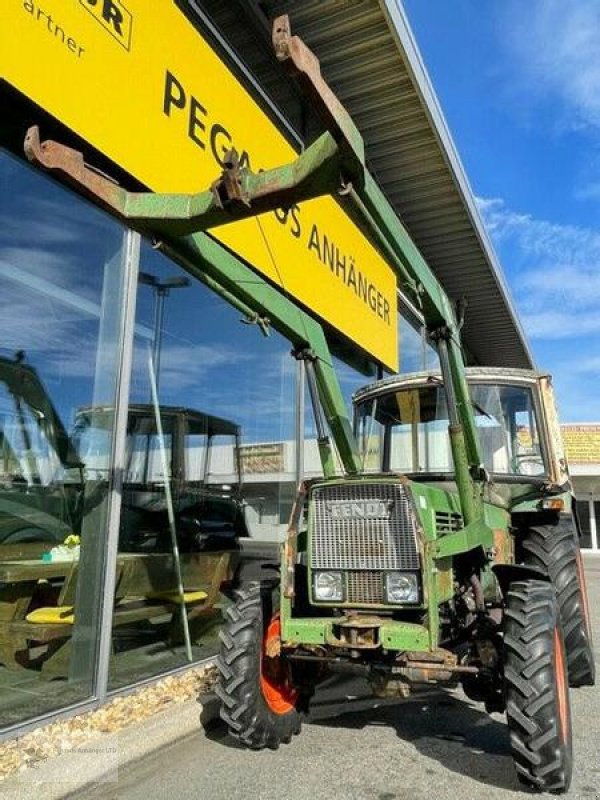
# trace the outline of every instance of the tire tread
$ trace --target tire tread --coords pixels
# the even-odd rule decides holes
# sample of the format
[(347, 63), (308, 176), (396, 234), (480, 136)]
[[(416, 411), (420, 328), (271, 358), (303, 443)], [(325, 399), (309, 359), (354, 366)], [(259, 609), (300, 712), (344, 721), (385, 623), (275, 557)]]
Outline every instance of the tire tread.
[(577, 572), (577, 562), (579, 545), (572, 520), (565, 515), (555, 524), (538, 525), (529, 527), (522, 542), (525, 563), (542, 569), (549, 577), (556, 590), (564, 636), (570, 687), (595, 685), (595, 666), (591, 632), (584, 616), (584, 600), (581, 593), (586, 589), (580, 585)]
[(555, 671), (555, 629), (562, 632), (558, 604), (554, 589), (550, 583), (538, 580), (527, 580), (511, 584), (506, 598), (507, 608), (504, 624), (504, 674), (507, 718), (510, 731), (511, 748), (518, 779), (527, 786), (552, 792), (565, 792), (569, 787), (572, 769), (570, 709), (567, 714), (567, 730), (562, 742), (559, 732), (559, 710)]
[(264, 594), (272, 592), (270, 587), (266, 590), (257, 583), (236, 591), (236, 602), (225, 611), (225, 624), (219, 634), (221, 646), (216, 662), (219, 675), (215, 692), (221, 703), (220, 716), (227, 726), (230, 735), (251, 749), (277, 749), (280, 743), (288, 743), (292, 736), (300, 732), (301, 720), (298, 710), (292, 709), (284, 714), (275, 714), (265, 703), (260, 687), (260, 664), (264, 623), (267, 612)]

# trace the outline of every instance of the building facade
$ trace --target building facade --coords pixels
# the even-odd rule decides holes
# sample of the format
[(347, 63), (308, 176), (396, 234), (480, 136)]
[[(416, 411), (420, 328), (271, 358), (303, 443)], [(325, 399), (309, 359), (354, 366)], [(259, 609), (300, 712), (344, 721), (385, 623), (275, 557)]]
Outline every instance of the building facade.
[(576, 500), (576, 508), (582, 535), (582, 548), (591, 552), (600, 553), (600, 424), (582, 423), (580, 424), (565, 424), (561, 426), (567, 456)]
[[(16, 2), (4, 9), (0, 37), (0, 273), (2, 313), (0, 319), (0, 736), (8, 736), (57, 715), (92, 708), (119, 691), (211, 657), (233, 573), (273, 552), (289, 514), (295, 486), (303, 475), (320, 473), (302, 365), (290, 353), (310, 328), (330, 355), (346, 402), (357, 387), (387, 373), (433, 366), (418, 311), (400, 293), (392, 270), (334, 199), (326, 198), (193, 237), (193, 258), (174, 258), (161, 241), (145, 238), (25, 159), (24, 140), (33, 125), (47, 138), (80, 152), (85, 162), (131, 191), (192, 192), (212, 184), (232, 143), (254, 170), (287, 162), (314, 136), (316, 122), (291, 79), (283, 77), (264, 32), (283, 4), (227, 3), (167, 0), (64, 3), (46, 0), (43, 9), (35, 2)], [(310, 45), (340, 59), (334, 40), (342, 33), (354, 43), (336, 85), (336, 64), (329, 60), (333, 86), (362, 127), (375, 169), (382, 153), (389, 196), (448, 293), (475, 292), (486, 296), (488, 313), (468, 318), (463, 332), (469, 361), (530, 367), (530, 355), (459, 161), (400, 6), (395, 2), (362, 2), (343, 12), (332, 2), (284, 4)], [(389, 102), (373, 104), (372, 75), (391, 75)], [(375, 139), (391, 127), (401, 132), (391, 157)], [(209, 255), (217, 251), (226, 268), (215, 271)], [(264, 310), (285, 308), (286, 325)], [(452, 249), (448, 250), (448, 224), (454, 227)], [(311, 35), (316, 14), (322, 36)], [(407, 113), (415, 130), (402, 123)]]

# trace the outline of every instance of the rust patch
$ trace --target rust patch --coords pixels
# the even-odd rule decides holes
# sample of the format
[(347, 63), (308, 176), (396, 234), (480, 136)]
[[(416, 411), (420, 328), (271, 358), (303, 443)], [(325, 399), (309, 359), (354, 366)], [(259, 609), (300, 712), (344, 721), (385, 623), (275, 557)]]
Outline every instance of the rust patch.
[(494, 544), (493, 547), (494, 563), (499, 564), (511, 564), (515, 562), (514, 551), (514, 538), (508, 531), (501, 529), (493, 529)]
[(284, 597), (288, 599), (293, 599), (295, 594), (294, 578), (297, 553), (297, 545), (299, 532), (299, 528), (307, 493), (307, 482), (302, 482), (299, 486), (290, 517), (286, 538), (283, 548), (283, 562), (282, 589)]
[(113, 214), (122, 215), (122, 208), (125, 191), (114, 181), (104, 174), (89, 167), (85, 162), (82, 153), (52, 140), (40, 141), (39, 126), (33, 126), (28, 129), (24, 142), (24, 151), (28, 160), (34, 165), (55, 173), (57, 177), (83, 194), (97, 202)]
[[(347, 111), (335, 94), (322, 77), (319, 60), (298, 35), (292, 35), (289, 15), (281, 15), (274, 19), (272, 30), (272, 42), (275, 54), (278, 60), (286, 65), (290, 71), (299, 81), (309, 101), (321, 117), (326, 127), (332, 134), (336, 141), (364, 165), (364, 144), (361, 136)], [(357, 174), (354, 179), (361, 180), (362, 176)]]

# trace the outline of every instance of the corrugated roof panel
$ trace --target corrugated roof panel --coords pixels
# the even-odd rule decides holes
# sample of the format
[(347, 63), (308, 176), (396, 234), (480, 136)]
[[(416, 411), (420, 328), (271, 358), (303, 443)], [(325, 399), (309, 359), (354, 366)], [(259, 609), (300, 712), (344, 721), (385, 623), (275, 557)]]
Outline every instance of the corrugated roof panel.
[(463, 335), (467, 348), (478, 361), (492, 365), (531, 367), (532, 359), (495, 256), (485, 233), (467, 180), (420, 57), (399, 0), (364, 0), (352, 3), (329, 0), (273, 0), (267, 3), (271, 14), (290, 13), (293, 32), (299, 34), (320, 59), (323, 75), (351, 114), (364, 137), (369, 165), (419, 248), (451, 297), (465, 295), (468, 305)]
[[(269, 19), (286, 12), (291, 16), (292, 32), (300, 35), (319, 58), (323, 75), (352, 116), (364, 138), (369, 167), (430, 266), (452, 299), (467, 299), (467, 314), (463, 331), (464, 344), (475, 361), (495, 366), (531, 367), (532, 358), (496, 258), (476, 208), (475, 201), (399, 0), (236, 0), (227, 4), (214, 0), (192, 0), (204, 8), (273, 101), (304, 136), (310, 138), (316, 129), (314, 119), (295, 86), (274, 59), (270, 43)], [(253, 24), (239, 23), (242, 10)]]

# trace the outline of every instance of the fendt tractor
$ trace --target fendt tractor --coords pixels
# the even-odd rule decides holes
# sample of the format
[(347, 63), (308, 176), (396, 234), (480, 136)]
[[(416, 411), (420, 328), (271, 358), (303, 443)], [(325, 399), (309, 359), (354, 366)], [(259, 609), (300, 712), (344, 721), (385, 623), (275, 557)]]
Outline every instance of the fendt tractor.
[[(568, 788), (573, 770), (569, 688), (594, 684), (594, 661), (576, 519), (548, 375), (508, 369), (465, 369), (456, 310), (365, 165), (364, 143), (356, 127), (320, 74), (319, 61), (296, 35), (292, 37), (287, 16), (274, 22), (273, 37), (276, 56), (292, 71), (323, 121), (324, 132), (290, 164), (254, 175), (231, 150), (221, 177), (206, 191), (193, 196), (129, 192), (86, 166), (82, 154), (53, 141), (40, 142), (37, 127), (29, 130), (24, 146), (30, 160), (65, 181), (140, 232), (261, 326), (272, 325), (293, 343), (295, 357), (304, 361), (314, 412), (324, 476), (299, 487), (277, 577), (241, 585), (226, 615), (219, 658), (221, 714), (233, 736), (250, 748), (276, 748), (297, 733), (315, 687), (332, 670), (348, 669), (365, 677), (378, 697), (404, 697), (424, 687), (461, 684), (467, 696), (494, 712), (506, 711), (518, 780), (531, 787), (560, 793)], [(400, 288), (420, 310), (439, 360), (439, 372), (390, 377), (355, 394), (355, 425), (351, 428), (321, 324), (203, 231), (326, 194), (335, 195), (395, 271)], [(334, 444), (345, 473), (336, 475)]]
[[(47, 546), (62, 544), (69, 534), (81, 535), (85, 516), (105, 499), (109, 486), (107, 443), (114, 416), (114, 406), (99, 406), (78, 409), (71, 434), (67, 430), (35, 368), (26, 362), (26, 352), (20, 350), (13, 359), (0, 356), (0, 395), (4, 402), (0, 431), (0, 545), (11, 546), (17, 556), (21, 545)], [(162, 405), (160, 411), (162, 424), (172, 437), (171, 460), (174, 477), (171, 481), (172, 504), (177, 528), (178, 547), (181, 552), (237, 549), (237, 539), (248, 537), (241, 498), (240, 426), (228, 420), (194, 410)], [(119, 550), (126, 552), (170, 552), (165, 481), (156, 452), (157, 431), (154, 408), (148, 404), (131, 404), (128, 410), (126, 448), (127, 460), (124, 473)], [(220, 444), (231, 450), (232, 472), (235, 479), (232, 485), (211, 484), (209, 477), (211, 455)], [(193, 449), (201, 436), (206, 446)]]

